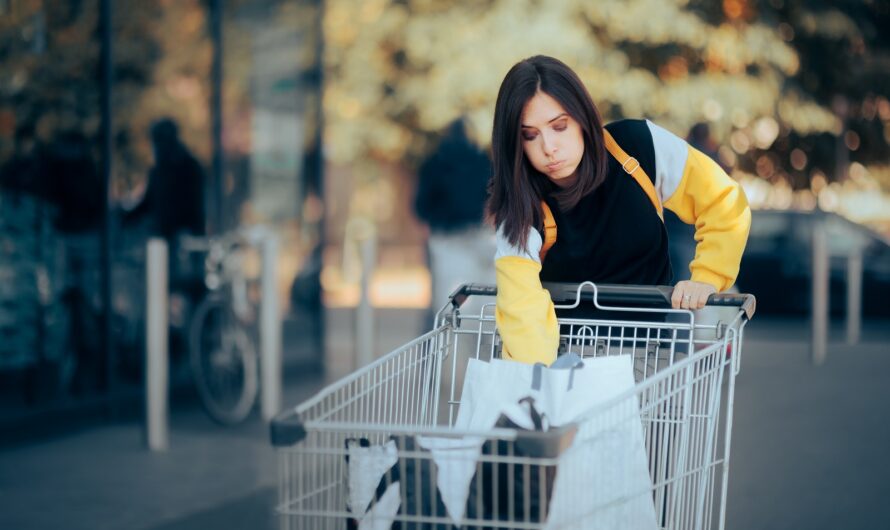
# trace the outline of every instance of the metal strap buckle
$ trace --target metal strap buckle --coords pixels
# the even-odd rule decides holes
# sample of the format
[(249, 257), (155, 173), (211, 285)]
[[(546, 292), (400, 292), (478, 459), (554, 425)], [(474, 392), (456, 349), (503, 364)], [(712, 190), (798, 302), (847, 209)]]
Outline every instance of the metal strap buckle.
[[(626, 172), (630, 174), (637, 170), (640, 166), (639, 162), (633, 157), (629, 157), (622, 165), (622, 169)], [(632, 163), (632, 167), (629, 170), (628, 165)]]

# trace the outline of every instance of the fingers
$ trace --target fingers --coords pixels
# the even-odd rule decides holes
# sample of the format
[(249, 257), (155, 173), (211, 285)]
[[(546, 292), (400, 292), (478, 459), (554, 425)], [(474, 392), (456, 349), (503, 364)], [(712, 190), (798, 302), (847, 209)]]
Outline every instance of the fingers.
[(694, 287), (690, 286), (684, 289), (684, 293), (681, 300), (681, 309), (697, 309), (696, 305), (698, 301), (698, 297), (699, 295)]
[(681, 309), (682, 302), (684, 294), (683, 293), (683, 284), (686, 282), (679, 282), (674, 288), (671, 300), (671, 304), (673, 309)]
[(675, 286), (671, 300), (671, 304), (674, 309), (696, 310), (704, 308), (706, 306), (709, 296), (716, 291), (712, 286), (698, 282), (682, 281)]
[(707, 290), (703, 290), (698, 293), (696, 298), (694, 298), (695, 306), (694, 304), (694, 309), (701, 309), (705, 307), (707, 303), (710, 294)]
[(692, 303), (693, 297), (692, 293), (693, 289), (688, 281), (682, 281), (677, 283), (674, 289), (671, 301), (673, 309), (689, 309)]

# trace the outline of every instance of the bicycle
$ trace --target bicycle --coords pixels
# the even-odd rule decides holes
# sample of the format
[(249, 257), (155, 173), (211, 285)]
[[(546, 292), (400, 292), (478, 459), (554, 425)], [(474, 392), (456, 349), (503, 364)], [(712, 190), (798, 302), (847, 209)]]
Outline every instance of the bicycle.
[(212, 419), (223, 425), (233, 425), (244, 421), (250, 414), (256, 402), (259, 387), (258, 356), (253, 335), (256, 313), (248, 294), (249, 282), (243, 271), (245, 252), (252, 242), (250, 233), (241, 231), (210, 238), (187, 236), (180, 238), (179, 253), (205, 252), (203, 281), (208, 293), (192, 312), (188, 328), (188, 340), (189, 356), (194, 379), (202, 404)]

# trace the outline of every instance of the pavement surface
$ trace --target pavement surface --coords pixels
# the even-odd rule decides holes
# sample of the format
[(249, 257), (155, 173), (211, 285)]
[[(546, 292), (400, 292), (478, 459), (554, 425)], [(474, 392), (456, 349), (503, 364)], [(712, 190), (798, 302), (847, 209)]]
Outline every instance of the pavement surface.
[[(827, 363), (816, 368), (809, 360), (808, 327), (805, 320), (764, 318), (753, 321), (746, 332), (741, 372), (737, 380), (727, 525), (732, 530), (890, 529), (890, 485), (890, 428), (886, 404), (890, 398), (890, 322), (867, 322), (860, 345), (843, 345), (842, 322), (834, 325)], [(141, 423), (135, 420), (113, 423), (4, 450), (0, 455), (0, 529), (165, 529), (273, 529), (280, 524), (273, 510), (277, 499), (276, 455), (269, 444), (267, 426), (257, 417), (236, 428), (223, 428), (212, 423), (195, 403), (183, 403), (171, 410), (170, 449), (157, 454), (145, 450)], [(327, 381), (352, 370), (352, 316), (346, 311), (333, 311), (328, 314), (327, 376), (293, 374), (285, 383), (285, 404), (295, 404), (309, 397)], [(385, 352), (426, 329), (427, 315), (421, 311), (378, 311), (376, 351)]]

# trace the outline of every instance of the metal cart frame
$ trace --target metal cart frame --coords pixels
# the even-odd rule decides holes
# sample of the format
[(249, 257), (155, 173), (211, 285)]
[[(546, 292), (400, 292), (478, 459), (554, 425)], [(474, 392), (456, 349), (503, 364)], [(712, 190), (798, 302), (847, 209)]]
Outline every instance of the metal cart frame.
[[(571, 484), (572, 470), (559, 467), (559, 461), (572, 451), (581, 451), (600, 434), (630, 422), (641, 422), (652, 487), (635, 493), (651, 495), (660, 529), (724, 528), (735, 382), (739, 369), (744, 327), (755, 311), (753, 295), (712, 295), (708, 307), (725, 307), (722, 320), (703, 324), (692, 311), (670, 309), (671, 287), (597, 286), (589, 283), (546, 285), (559, 311), (582, 307), (594, 308), (605, 318), (560, 318), (560, 352), (572, 351), (583, 356), (632, 355), (636, 384), (631, 390), (589, 410), (573, 425), (541, 432), (499, 428), (483, 432), (458, 431), (453, 429), (466, 362), (470, 357), (486, 360), (500, 356), (502, 346), (495, 324), (493, 299), (474, 314), (462, 314), (461, 307), (470, 296), (494, 297), (495, 287), (466, 285), (457, 290), (436, 317), (434, 329), (320, 391), (313, 398), (281, 414), (271, 425), (271, 441), (280, 454), (279, 505), (282, 528), (354, 528), (363, 515), (348, 512), (346, 504), (346, 439), (363, 439), (374, 446), (395, 442), (402, 479), (399, 512), (379, 529), (393, 521), (396, 528), (572, 528), (547, 524), (550, 490), (543, 487), (553, 469)], [(470, 496), (464, 517), (457, 524), (432, 501), (416, 491), (423, 485), (435, 496), (436, 469), (430, 452), (419, 450), (410, 442), (420, 436), (458, 439), (472, 436), (484, 438), (488, 448), (477, 461), (471, 491), (490, 493)], [(585, 519), (621, 504), (622, 498), (599, 506), (582, 487), (563, 490), (574, 505), (584, 506)], [(491, 507), (491, 490), (509, 500), (506, 508)], [(492, 480), (491, 469), (508, 470), (510, 481)], [(529, 454), (529, 442), (540, 450)], [(380, 488), (391, 485), (390, 474)], [(413, 472), (418, 480), (403, 480)], [(426, 473), (422, 478), (418, 470), (425, 465)]]

